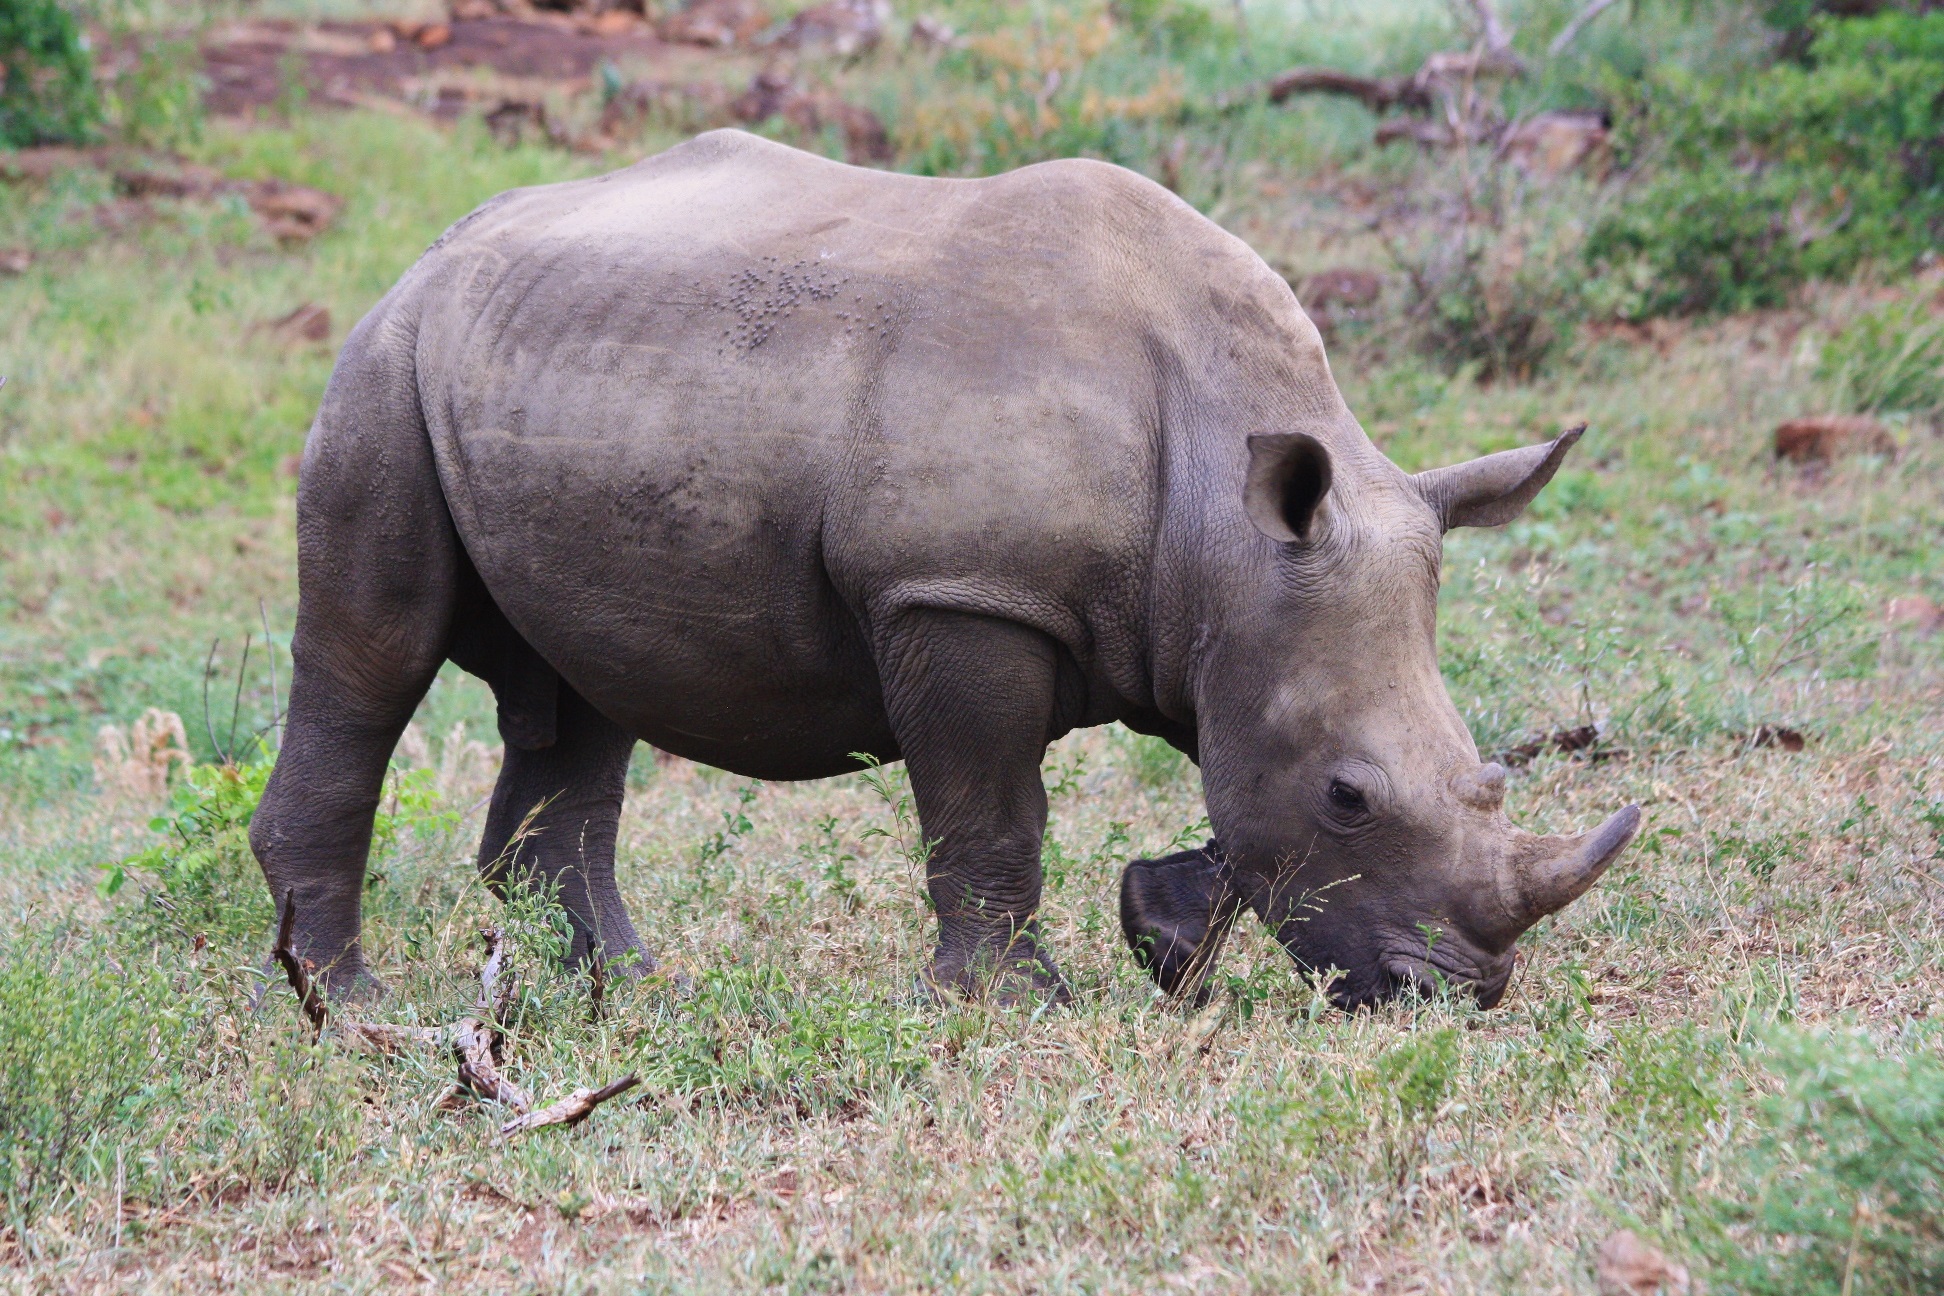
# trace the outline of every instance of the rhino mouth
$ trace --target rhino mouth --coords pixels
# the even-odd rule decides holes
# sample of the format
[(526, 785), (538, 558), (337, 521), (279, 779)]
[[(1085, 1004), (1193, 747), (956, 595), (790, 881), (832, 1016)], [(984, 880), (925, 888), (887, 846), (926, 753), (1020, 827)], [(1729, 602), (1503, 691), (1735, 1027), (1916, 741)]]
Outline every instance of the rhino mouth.
[(1458, 992), (1469, 992), (1483, 1009), (1494, 1007), (1502, 999), (1510, 980), (1514, 960), (1509, 955), (1485, 967), (1468, 961), (1455, 954), (1435, 950), (1428, 953), (1397, 949), (1381, 954), (1374, 976), (1361, 988), (1343, 976), (1332, 989), (1332, 999), (1347, 1010), (1400, 999), (1432, 1000)]

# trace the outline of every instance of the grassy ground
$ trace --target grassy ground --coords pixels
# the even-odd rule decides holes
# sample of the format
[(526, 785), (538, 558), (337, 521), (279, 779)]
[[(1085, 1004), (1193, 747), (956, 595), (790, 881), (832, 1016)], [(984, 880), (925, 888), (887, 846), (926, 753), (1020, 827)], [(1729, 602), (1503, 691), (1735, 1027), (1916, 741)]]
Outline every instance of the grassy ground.
[[(350, 199), (336, 227), (301, 251), (266, 242), (242, 212), (206, 205), (113, 237), (76, 218), (107, 183), (90, 172), (0, 191), (0, 240), (41, 254), (0, 287), (0, 897), (0, 1280), (27, 1290), (326, 1289), (1588, 1292), (1599, 1241), (1631, 1226), (1725, 1289), (1911, 1291), (1894, 1191), (1916, 1146), (1856, 1128), (1937, 1130), (1944, 637), (1884, 625), (1891, 598), (1944, 595), (1944, 441), (1913, 425), (1896, 460), (1852, 459), (1812, 478), (1770, 464), (1768, 430), (1818, 404), (1814, 344), (1872, 300), (1872, 289), (1817, 288), (1789, 312), (1584, 341), (1544, 380), (1486, 387), (1432, 370), (1380, 336), (1346, 337), (1333, 353), (1340, 382), (1373, 436), (1407, 469), (1527, 442), (1583, 416), (1593, 423), (1578, 462), (1506, 533), (1457, 533), (1448, 547), (1441, 633), (1450, 688), (1487, 753), (1590, 722), (1603, 728), (1593, 752), (1540, 754), (1515, 780), (1509, 810), (1534, 830), (1583, 826), (1629, 799), (1648, 807), (1644, 836), (1596, 893), (1532, 932), (1506, 1007), (1486, 1014), (1446, 1001), (1346, 1017), (1326, 1010), (1265, 937), (1243, 934), (1214, 1007), (1193, 1017), (1156, 1001), (1120, 946), (1113, 907), (1120, 864), (1196, 837), (1201, 811), (1193, 770), (1163, 747), (1115, 730), (1074, 735), (1049, 753), (1048, 922), (1078, 1003), (1042, 1013), (931, 1004), (913, 989), (929, 941), (899, 776), (766, 786), (639, 753), (621, 842), (622, 885), (642, 932), (679, 976), (617, 991), (594, 1023), (581, 986), (549, 970), (544, 906), (513, 913), (523, 988), (508, 1070), (545, 1096), (637, 1070), (645, 1089), (578, 1128), (499, 1143), (491, 1110), (437, 1111), (449, 1064), (438, 1058), (374, 1061), (309, 1041), (280, 986), (253, 1012), (271, 910), (236, 829), (222, 827), (103, 897), (103, 865), (153, 845), (159, 801), (106, 790), (90, 767), (95, 728), (157, 706), (183, 714), (200, 761), (266, 721), (274, 682), (259, 648), (237, 689), (241, 641), (268, 624), (280, 656), (294, 605), (291, 465), (343, 332), (445, 224), (491, 193), (604, 165), (368, 112), (209, 132), (198, 153), (233, 174), (320, 183)], [(451, 1020), (472, 1001), (479, 925), (508, 917), (474, 883), (468, 859), (493, 765), (490, 697), (455, 672), (427, 698), (372, 879), (366, 944), (398, 1019)], [(1209, 207), (1278, 263), (1298, 270), (1372, 254), (1338, 191), (1275, 154), (1211, 160)], [(291, 349), (252, 326), (309, 299), (332, 309), (332, 342)], [(1836, 1245), (1778, 1244), (1777, 1210), (1793, 1202), (1835, 1221)], [(1802, 733), (1802, 751), (1752, 742), (1763, 726)], [(1796, 1276), (1763, 1280), (1765, 1255)]]

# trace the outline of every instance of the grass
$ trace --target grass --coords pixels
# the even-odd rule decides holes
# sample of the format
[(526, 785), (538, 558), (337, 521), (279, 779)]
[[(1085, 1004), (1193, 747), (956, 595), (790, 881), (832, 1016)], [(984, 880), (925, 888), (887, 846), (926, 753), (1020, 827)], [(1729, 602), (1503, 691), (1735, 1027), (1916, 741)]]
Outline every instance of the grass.
[[(210, 837), (194, 874), (139, 871), (105, 897), (102, 865), (154, 846), (159, 810), (97, 789), (89, 764), (95, 727), (160, 706), (183, 714), (199, 761), (224, 744), (243, 637), (271, 627), (281, 680), (295, 592), (289, 470), (330, 367), (331, 347), (285, 349), (251, 326), (310, 299), (331, 308), (334, 343), (444, 225), (488, 194), (605, 165), (370, 113), (317, 114), (285, 127), (210, 126), (198, 155), (236, 175), (277, 175), (344, 193), (346, 215), (309, 248), (280, 249), (219, 205), (111, 236), (74, 217), (107, 192), (98, 174), (0, 190), (0, 244), (33, 246), (36, 264), (0, 290), (0, 926), (0, 1280), (24, 1289), (903, 1291), (1591, 1292), (1598, 1242), (1630, 1226), (1728, 1290), (1917, 1292), (1937, 1274), (1934, 1147), (1944, 966), (1938, 858), (1944, 853), (1944, 637), (1883, 628), (1890, 598), (1944, 595), (1944, 443), (1912, 423), (1897, 461), (1848, 460), (1811, 479), (1770, 463), (1768, 429), (1826, 398), (1813, 346), (1879, 305), (1880, 290), (1821, 285), (1787, 311), (1580, 342), (1542, 379), (1486, 386), (1430, 368), (1382, 338), (1347, 336), (1331, 351), (1339, 380), (1374, 438), (1409, 470), (1531, 441), (1583, 416), (1594, 424), (1572, 468), (1506, 533), (1456, 533), (1447, 547), (1441, 649), (1453, 695), (1486, 753), (1589, 722), (1602, 730), (1591, 752), (1542, 754), (1514, 779), (1510, 812), (1531, 829), (1581, 827), (1630, 799), (1648, 807), (1644, 836), (1597, 891), (1531, 933), (1507, 1006), (1490, 1014), (1445, 1001), (1348, 1016), (1329, 1011), (1260, 932), (1239, 935), (1213, 1006), (1193, 1017), (1156, 1001), (1119, 942), (1115, 904), (1119, 866), (1195, 837), (1202, 811), (1192, 768), (1156, 743), (1114, 729), (1071, 736), (1048, 754), (1047, 924), (1078, 1002), (1045, 1012), (929, 1003), (913, 985), (930, 941), (898, 772), (768, 786), (639, 752), (621, 842), (621, 882), (640, 929), (675, 975), (613, 992), (606, 1017), (588, 1021), (584, 986), (546, 965), (546, 907), (505, 912), (480, 890), (469, 861), (492, 763), (446, 752), (494, 735), (486, 690), (450, 669), (424, 703), (412, 763), (368, 895), (367, 945), (398, 1020), (449, 1021), (471, 1003), (479, 924), (511, 918), (524, 944), (510, 1074), (544, 1095), (638, 1070), (646, 1097), (609, 1106), (582, 1128), (498, 1143), (494, 1112), (435, 1110), (448, 1065), (312, 1046), (281, 986), (255, 1011), (271, 906), (234, 827)], [(1278, 265), (1381, 264), (1314, 159), (1235, 148), (1203, 200)], [(260, 648), (239, 692), (239, 734), (269, 720), (272, 684)], [(1805, 734), (1802, 752), (1752, 743), (1764, 724)]]

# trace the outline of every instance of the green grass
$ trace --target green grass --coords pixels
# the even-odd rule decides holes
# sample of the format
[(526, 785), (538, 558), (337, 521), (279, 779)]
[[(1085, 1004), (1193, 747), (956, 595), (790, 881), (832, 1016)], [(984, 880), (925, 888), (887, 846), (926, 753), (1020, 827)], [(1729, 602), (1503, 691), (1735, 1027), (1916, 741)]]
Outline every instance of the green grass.
[[(507, 1070), (545, 1097), (636, 1070), (644, 1089), (578, 1128), (499, 1143), (493, 1111), (440, 1112), (444, 1058), (367, 1059), (309, 1039), (280, 985), (255, 1009), (271, 906), (234, 827), (208, 838), (194, 874), (137, 870), (109, 897), (101, 866), (155, 846), (157, 805), (106, 794), (89, 768), (95, 729), (158, 705), (184, 715), (199, 760), (227, 740), (241, 641), (270, 624), (282, 682), (294, 595), (290, 475), (333, 348), (285, 349), (251, 326), (309, 299), (331, 308), (334, 344), (442, 227), (488, 194), (605, 165), (372, 114), (316, 114), (289, 128), (209, 128), (199, 156), (237, 176), (278, 175), (345, 194), (346, 214), (308, 249), (279, 249), (233, 209), (192, 205), (132, 234), (106, 235), (75, 215), (107, 194), (98, 174), (0, 190), (0, 244), (37, 250), (29, 273), (0, 283), (0, 779), (0, 1278), (24, 1288), (370, 1290), (423, 1284), (509, 1291), (1594, 1291), (1593, 1250), (1614, 1229), (1631, 1226), (1724, 1290), (1907, 1292), (1934, 1290), (1944, 777), (1944, 638), (1882, 627), (1891, 597), (1944, 598), (1944, 444), (1913, 422), (1896, 463), (1852, 459), (1813, 479), (1770, 464), (1768, 430), (1825, 398), (1813, 345), (1877, 307), (1869, 290), (1815, 287), (1790, 314), (1734, 318), (1648, 342), (1584, 338), (1541, 380), (1485, 386), (1429, 368), (1378, 336), (1333, 348), (1336, 375), (1375, 439), (1410, 470), (1535, 440), (1582, 416), (1594, 424), (1570, 469), (1505, 533), (1455, 533), (1448, 548), (1440, 635), (1451, 692), (1486, 753), (1587, 722), (1602, 725), (1601, 761), (1543, 754), (1513, 781), (1511, 813), (1535, 830), (1584, 826), (1628, 799), (1648, 807), (1644, 836), (1596, 892), (1532, 932), (1505, 1008), (1487, 1014), (1450, 1001), (1348, 1016), (1331, 1012), (1260, 932), (1238, 938), (1213, 1007), (1192, 1017), (1155, 1000), (1118, 940), (1115, 881), (1124, 860), (1190, 838), (1203, 812), (1190, 766), (1120, 730), (1074, 735), (1050, 753), (1047, 924), (1078, 1003), (1042, 1012), (930, 1003), (913, 985), (929, 944), (927, 908), (895, 835), (900, 776), (767, 786), (639, 753), (621, 838), (621, 882), (639, 926), (675, 976), (614, 990), (606, 1017), (589, 1021), (583, 985), (546, 965), (544, 906), (519, 909), (521, 1000)], [(505, 919), (469, 865), (491, 760), (447, 758), (449, 736), (492, 741), (490, 696), (449, 670), (422, 709), (423, 757), (373, 869), (366, 942), (393, 1020), (450, 1021), (472, 1003), (480, 924)], [(1266, 254), (1298, 269), (1374, 255), (1309, 152), (1242, 132), (1201, 198)], [(239, 734), (269, 718), (272, 682), (259, 648), (237, 703)], [(1759, 725), (1799, 729), (1805, 751), (1749, 745)]]

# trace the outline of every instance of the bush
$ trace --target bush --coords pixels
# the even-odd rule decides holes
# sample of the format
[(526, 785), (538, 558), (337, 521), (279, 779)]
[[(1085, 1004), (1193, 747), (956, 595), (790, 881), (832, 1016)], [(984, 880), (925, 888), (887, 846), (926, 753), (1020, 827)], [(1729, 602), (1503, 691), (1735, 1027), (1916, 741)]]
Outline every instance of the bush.
[(1853, 1296), (1944, 1291), (1944, 1065), (1932, 1056), (1880, 1057), (1863, 1037), (1803, 1033), (1781, 1036), (1771, 1065), (1787, 1080), (1787, 1091), (1767, 1108), (1768, 1132), (1757, 1152), (1750, 1200), (1725, 1211), (1728, 1224), (1754, 1233), (1752, 1249), (1719, 1238), (1728, 1291), (1798, 1295), (1844, 1292)]
[(1589, 307), (1582, 257), (1589, 211), (1599, 199), (1583, 185), (1565, 180), (1542, 191), (1501, 157), (1465, 156), (1440, 168), (1423, 170), (1409, 185), (1415, 211), (1391, 230), (1380, 226), (1387, 251), (1404, 278), (1411, 341), (1449, 373), (1469, 368), (1479, 379), (1527, 379), (1568, 344)]
[(53, 0), (0, 0), (0, 148), (81, 141), (90, 135), (101, 111), (93, 82), (91, 62), (82, 37), (72, 17)]
[(1809, 66), (1779, 63), (1737, 83), (1696, 77), (1677, 71), (1651, 74), (1620, 94), (1622, 147), (1637, 161), (1644, 184), (1628, 204), (1600, 222), (1588, 242), (1587, 257), (1620, 297), (1618, 313), (1629, 318), (1777, 306), (1804, 279), (1845, 275), (1869, 259), (1910, 261), (1944, 233), (1944, 13), (1889, 12), (1867, 18), (1820, 20)]
[(203, 1018), (156, 966), (139, 961), (139, 950), (96, 936), (72, 940), (55, 931), (15, 939), (0, 958), (0, 1204), (6, 1223), (18, 1230), (44, 1212), (77, 1176), (85, 1161), (104, 1153), (110, 1166), (118, 1143), (129, 1140), (156, 1101), (158, 1078), (178, 1070), (200, 1037)]
[(129, 143), (160, 149), (173, 149), (199, 141), (204, 122), (199, 52), (193, 40), (163, 40), (143, 43), (132, 63), (103, 86), (104, 116), (114, 132)]

